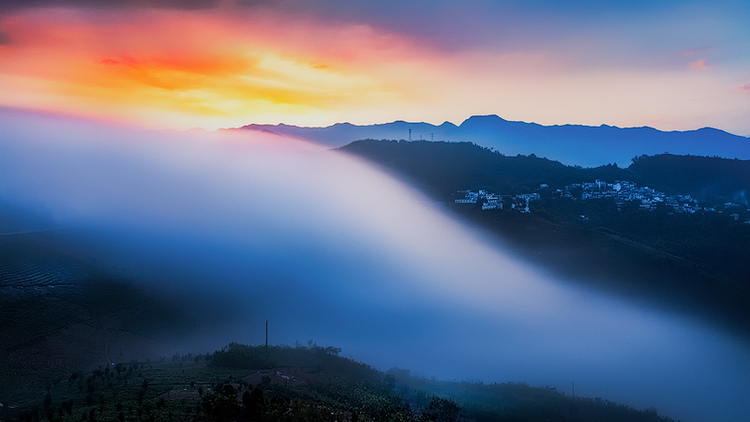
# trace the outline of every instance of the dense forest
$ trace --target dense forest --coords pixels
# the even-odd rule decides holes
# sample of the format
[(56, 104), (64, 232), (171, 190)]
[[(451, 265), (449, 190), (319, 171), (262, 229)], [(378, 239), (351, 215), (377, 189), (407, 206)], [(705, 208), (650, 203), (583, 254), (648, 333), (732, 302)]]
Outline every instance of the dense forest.
[[(745, 221), (750, 215), (746, 194), (750, 189), (750, 161), (665, 154), (635, 157), (628, 169), (610, 165), (593, 168), (574, 167), (534, 156), (509, 156), (469, 143), (414, 141), (363, 140), (341, 147), (341, 151), (363, 157), (395, 173), (430, 196), (460, 218), (510, 241), (524, 258), (557, 272), (565, 278), (639, 300), (654, 302), (686, 313), (703, 315), (745, 335), (750, 335), (750, 226)], [(706, 207), (715, 207), (712, 212), (676, 213), (664, 206), (646, 212), (635, 205), (617, 206), (613, 199), (581, 200), (553, 197), (554, 192), (571, 184), (592, 182), (596, 179), (611, 183), (624, 180), (672, 194), (690, 195)], [(466, 189), (477, 191), (481, 189), (501, 195), (511, 195), (538, 192), (540, 199), (529, 203), (529, 213), (521, 214), (509, 209), (483, 211), (479, 205), (453, 204)]]

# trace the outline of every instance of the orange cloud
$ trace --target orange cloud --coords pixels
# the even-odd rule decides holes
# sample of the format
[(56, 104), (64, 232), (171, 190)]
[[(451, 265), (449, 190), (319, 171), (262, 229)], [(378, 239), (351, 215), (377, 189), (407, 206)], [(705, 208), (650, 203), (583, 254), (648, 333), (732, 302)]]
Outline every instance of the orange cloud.
[(5, 20), (3, 27), (12, 42), (0, 47), (0, 88), (8, 88), (14, 95), (0, 100), (1, 105), (58, 107), (80, 107), (81, 111), (142, 114), (145, 109), (199, 116), (252, 116), (265, 113), (308, 113), (319, 109), (344, 108), (358, 104), (381, 103), (409, 91), (407, 86), (396, 87), (376, 76), (380, 63), (392, 62), (407, 55), (410, 40), (362, 25), (322, 25), (316, 22), (251, 12), (228, 14), (224, 11), (202, 12), (159, 10), (132, 12), (87, 11), (70, 9), (46, 9), (20, 13)]
[[(3, 16), (2, 25), (5, 43), (0, 45), (0, 106), (23, 107), (129, 121), (162, 128), (215, 128), (257, 123), (285, 123), (316, 126), (345, 121), (367, 124), (398, 120), (459, 123), (472, 114), (499, 114), (505, 118), (549, 124), (577, 123), (628, 126), (666, 120), (659, 128), (680, 129), (709, 125), (747, 133), (746, 98), (727, 91), (726, 74), (707, 71), (664, 73), (663, 69), (638, 68), (618, 69), (574, 59), (590, 53), (588, 44), (509, 50), (503, 46), (483, 45), (457, 50), (446, 50), (437, 39), (413, 37), (359, 22), (346, 22), (314, 15), (288, 14), (262, 7), (246, 9), (227, 6), (208, 10), (41, 8), (21, 10)], [(693, 62), (689, 68), (705, 69), (711, 65), (704, 59)], [(724, 119), (735, 126), (717, 122), (715, 116), (741, 116)]]

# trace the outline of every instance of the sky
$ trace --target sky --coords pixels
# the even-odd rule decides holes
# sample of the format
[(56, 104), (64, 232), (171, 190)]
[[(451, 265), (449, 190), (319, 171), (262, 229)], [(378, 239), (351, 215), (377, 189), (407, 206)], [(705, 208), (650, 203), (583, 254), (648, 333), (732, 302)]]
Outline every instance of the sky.
[(340, 122), (371, 124), (397, 120), (459, 123), (473, 114), (496, 114), (506, 119), (548, 124), (651, 126), (664, 130), (686, 130), (709, 126), (750, 137), (750, 3), (742, 0), (706, 1), (502, 1), (472, 0), (468, 1), (260, 0), (4, 0), (0, 7), (0, 106), (54, 112), (159, 129), (218, 128), (260, 123), (324, 126)]

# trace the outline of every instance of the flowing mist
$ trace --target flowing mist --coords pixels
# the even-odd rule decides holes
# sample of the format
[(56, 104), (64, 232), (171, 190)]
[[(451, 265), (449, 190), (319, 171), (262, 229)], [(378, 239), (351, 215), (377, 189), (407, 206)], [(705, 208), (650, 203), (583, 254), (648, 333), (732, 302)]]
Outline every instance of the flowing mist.
[(568, 391), (575, 381), (576, 394), (613, 400), (639, 408), (656, 407), (663, 414), (688, 421), (750, 421), (750, 346), (702, 324), (580, 290), (514, 258), (512, 251), (447, 216), (414, 189), (366, 163), (305, 141), (246, 131), (149, 132), (8, 110), (0, 112), (0, 199), (10, 215), (22, 215), (17, 231), (55, 229), (73, 254), (95, 257), (103, 267), (125, 268), (129, 276), (187, 308), (203, 325), (194, 337), (173, 345), (185, 351), (205, 352), (232, 342), (262, 343), (264, 320), (270, 320), (271, 343), (316, 342), (343, 348), (343, 354), (384, 369), (395, 366), (442, 378), (495, 382), (516, 381)]

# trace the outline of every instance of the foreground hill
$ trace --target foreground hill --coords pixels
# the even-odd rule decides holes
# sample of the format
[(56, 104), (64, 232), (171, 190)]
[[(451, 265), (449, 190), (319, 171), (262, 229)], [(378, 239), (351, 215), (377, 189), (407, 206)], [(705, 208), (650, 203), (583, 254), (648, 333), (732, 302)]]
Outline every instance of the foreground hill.
[(384, 124), (361, 126), (344, 123), (337, 124), (327, 127), (301, 127), (286, 125), (246, 125), (242, 129), (269, 132), (312, 140), (333, 147), (339, 147), (360, 139), (431, 140), (457, 142), (472, 142), (508, 155), (535, 154), (570, 165), (590, 167), (612, 163), (627, 164), (632, 157), (643, 154), (653, 155), (665, 153), (716, 156), (728, 158), (750, 159), (750, 139), (713, 128), (703, 128), (698, 130), (665, 132), (649, 127), (623, 128), (604, 125), (598, 127), (577, 125), (545, 126), (537, 124), (505, 120), (495, 115), (482, 116), (472, 116), (457, 126), (448, 122), (437, 126), (425, 123), (411, 123), (400, 121)]
[(534, 388), (521, 384), (484, 384), (461, 382), (442, 382), (409, 376), (408, 371), (394, 369), (384, 373), (359, 362), (338, 356), (340, 349), (319, 347), (311, 341), (308, 346), (248, 346), (234, 343), (214, 353), (205, 355), (176, 355), (151, 361), (119, 363), (87, 372), (77, 372), (56, 380), (43, 389), (23, 391), (26, 395), (2, 416), (28, 421), (47, 419), (51, 421), (168, 421), (172, 420), (205, 421), (247, 420), (252, 421), (430, 421), (519, 421), (534, 422), (559, 421), (664, 422), (672, 419), (659, 416), (655, 410), (639, 410), (604, 400), (569, 396), (550, 388)]
[[(699, 313), (750, 336), (750, 223), (750, 212), (745, 194), (750, 191), (750, 161), (675, 155), (639, 156), (628, 169), (610, 165), (593, 168), (573, 167), (532, 155), (511, 157), (468, 143), (375, 141), (369, 140), (351, 143), (340, 150), (366, 158), (402, 176), (461, 217), (510, 241), (525, 258), (555, 271), (567, 278), (640, 300), (652, 301), (692, 314)], [(601, 199), (581, 200), (582, 183), (594, 183), (597, 179), (604, 185), (622, 181), (663, 191), (661, 203), (651, 203), (646, 211), (639, 201), (621, 202), (612, 195), (603, 195)], [(504, 209), (483, 210), (481, 204), (453, 204), (464, 195), (456, 191), (483, 190), (498, 194)], [(691, 195), (691, 208), (685, 210), (666, 205), (671, 199), (665, 195)], [(536, 200), (518, 203), (517, 195), (537, 193)]]

